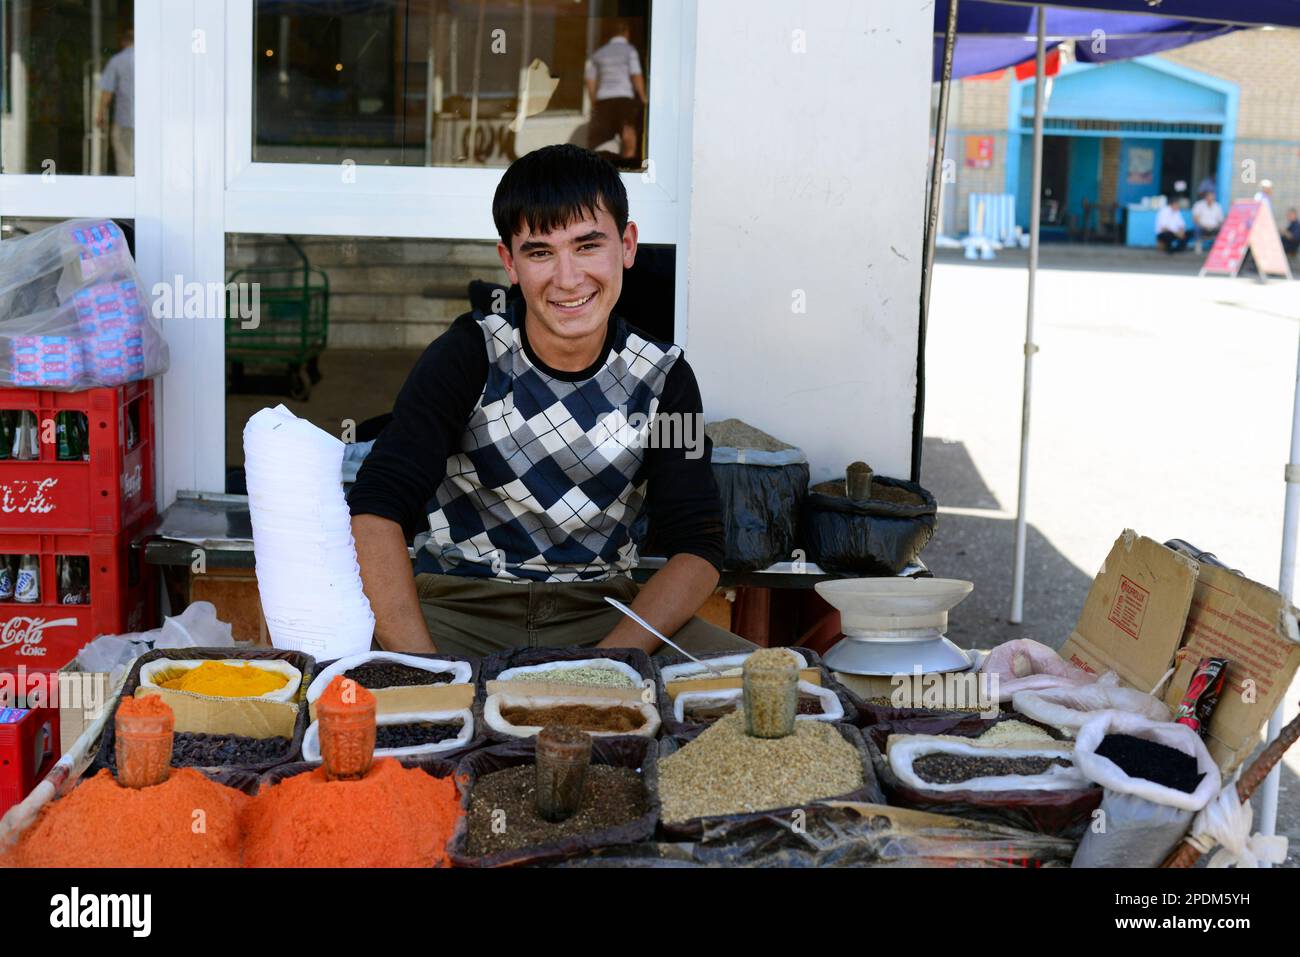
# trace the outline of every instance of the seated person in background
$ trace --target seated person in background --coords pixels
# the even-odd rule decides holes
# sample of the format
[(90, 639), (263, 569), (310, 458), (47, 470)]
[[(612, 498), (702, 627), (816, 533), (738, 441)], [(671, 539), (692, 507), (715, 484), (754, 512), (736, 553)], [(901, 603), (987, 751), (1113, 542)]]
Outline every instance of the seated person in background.
[(1181, 213), (1181, 199), (1173, 199), (1158, 211), (1155, 227), (1157, 243), (1169, 253), (1182, 250), (1187, 247), (1186, 225)]
[(1193, 205), (1191, 213), (1195, 229), (1197, 249), (1200, 252), (1201, 244), (1206, 239), (1213, 241), (1222, 225), (1224, 218), (1223, 208), (1218, 204), (1213, 189), (1203, 193), (1200, 199)]
[[(694, 615), (717, 585), (724, 554), (723, 508), (711, 467), (699, 385), (679, 346), (649, 338), (612, 311), (637, 251), (637, 232), (618, 170), (597, 155), (572, 145), (547, 146), (513, 162), (500, 181), (491, 210), (501, 238), (497, 251), (514, 286), (494, 312), (467, 312), (425, 350), (397, 398), (391, 419), (361, 468), (349, 499), (361, 578), (375, 616), (375, 637), (384, 650), (480, 656), (513, 648), (579, 646), (657, 650), (660, 642), (605, 602), (615, 597), (693, 653), (752, 650), (754, 645)], [(636, 559), (629, 529), (643, 509), (667, 561), (642, 588), (629, 576)], [(405, 542), (422, 526), (432, 533), (413, 574)], [(677, 425), (661, 442), (652, 428)]]
[(1284, 249), (1288, 256), (1295, 254), (1300, 247), (1300, 219), (1295, 208), (1289, 208), (1286, 213), (1287, 219), (1281, 233), (1281, 238)]

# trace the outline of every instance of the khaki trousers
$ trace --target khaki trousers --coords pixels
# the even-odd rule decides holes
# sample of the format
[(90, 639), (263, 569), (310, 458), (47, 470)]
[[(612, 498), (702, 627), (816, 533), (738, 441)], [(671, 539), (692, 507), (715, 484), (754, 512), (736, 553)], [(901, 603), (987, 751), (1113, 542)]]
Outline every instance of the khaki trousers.
[[(435, 574), (416, 575), (417, 594), (432, 639), (441, 653), (473, 658), (522, 647), (586, 647), (600, 642), (624, 617), (603, 599), (608, 595), (630, 606), (640, 587), (627, 575), (598, 582), (528, 583)], [(671, 637), (692, 654), (753, 651), (757, 646), (721, 628), (694, 617)], [(660, 651), (673, 651), (666, 645)]]
[(112, 123), (110, 131), (110, 139), (113, 150), (115, 163), (115, 174), (121, 176), (134, 176), (134, 129), (130, 127), (122, 127)]

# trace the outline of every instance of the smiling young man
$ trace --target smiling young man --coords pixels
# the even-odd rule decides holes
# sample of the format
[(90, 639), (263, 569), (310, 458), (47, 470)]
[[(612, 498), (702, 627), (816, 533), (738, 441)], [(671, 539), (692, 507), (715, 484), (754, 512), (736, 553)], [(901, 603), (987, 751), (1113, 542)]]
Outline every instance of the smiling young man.
[[(655, 417), (703, 418), (696, 378), (677, 346), (649, 339), (612, 312), (638, 247), (623, 185), (614, 167), (584, 148), (561, 144), (519, 158), (504, 174), (492, 204), (502, 262), (514, 286), (496, 311), (464, 314), (424, 352), (397, 398), (392, 419), (365, 461), (349, 499), (362, 580), (376, 617), (376, 639), (386, 650), (479, 656), (512, 647), (594, 645), (658, 650), (660, 642), (603, 600), (614, 596), (692, 652), (751, 649), (750, 643), (692, 616), (717, 585), (723, 552), (721, 504), (709, 463), (709, 445), (653, 442)], [(644, 509), (666, 563), (643, 588), (631, 581), (631, 524)], [(432, 532), (412, 575), (405, 542), (423, 526)]]

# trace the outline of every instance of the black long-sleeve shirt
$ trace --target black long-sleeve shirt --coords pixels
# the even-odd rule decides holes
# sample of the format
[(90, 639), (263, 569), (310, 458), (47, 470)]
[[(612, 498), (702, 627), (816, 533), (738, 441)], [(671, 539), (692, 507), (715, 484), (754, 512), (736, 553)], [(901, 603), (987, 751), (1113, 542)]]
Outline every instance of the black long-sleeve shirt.
[[(425, 526), (433, 533), (418, 568), (456, 574), (534, 580), (594, 580), (627, 570), (632, 558), (628, 529), (644, 507), (658, 546), (665, 554), (692, 553), (720, 568), (723, 556), (721, 503), (710, 465), (711, 444), (703, 434), (702, 399), (693, 373), (677, 346), (655, 342), (612, 315), (602, 355), (587, 369), (572, 374), (548, 368), (530, 348), (524, 329), (524, 300), (513, 298), (503, 316), (475, 311), (462, 316), (422, 354), (396, 400), (392, 419), (365, 460), (349, 498), (352, 514), (376, 514), (400, 524), (408, 538)], [(657, 436), (669, 422), (685, 428), (668, 447), (644, 446), (646, 433), (636, 418), (653, 413)]]

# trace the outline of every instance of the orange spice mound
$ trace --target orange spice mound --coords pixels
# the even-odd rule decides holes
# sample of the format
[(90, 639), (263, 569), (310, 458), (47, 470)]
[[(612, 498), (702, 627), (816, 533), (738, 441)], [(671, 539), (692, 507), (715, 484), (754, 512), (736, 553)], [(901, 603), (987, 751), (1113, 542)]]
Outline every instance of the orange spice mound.
[(372, 693), (354, 680), (338, 674), (329, 683), (318, 700), (317, 707), (325, 706), (334, 710), (349, 709), (365, 710), (374, 707), (376, 699)]
[(161, 784), (138, 790), (120, 786), (107, 769), (78, 785), (70, 794), (47, 805), (16, 846), (0, 863), (20, 867), (123, 868), (146, 867), (240, 867), (240, 815), (250, 797), (234, 789), (220, 785), (193, 769), (177, 769)]
[(117, 714), (126, 717), (171, 715), (172, 709), (159, 695), (146, 695), (139, 697), (122, 697), (119, 703)]
[(446, 846), (462, 812), (453, 778), (435, 778), (418, 768), (406, 768), (393, 758), (378, 759), (364, 778), (354, 781), (329, 781), (323, 767), (285, 779), (252, 799), (245, 810), (245, 867), (430, 867), (447, 865)]

